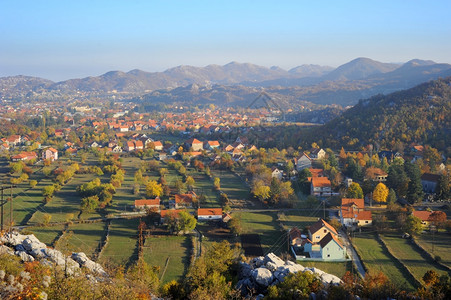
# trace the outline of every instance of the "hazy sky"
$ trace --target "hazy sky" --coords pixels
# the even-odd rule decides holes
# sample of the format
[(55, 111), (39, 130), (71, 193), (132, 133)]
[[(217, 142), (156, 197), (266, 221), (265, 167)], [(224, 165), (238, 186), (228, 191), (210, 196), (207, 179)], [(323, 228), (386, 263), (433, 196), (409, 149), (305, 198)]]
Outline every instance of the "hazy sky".
[(357, 57), (367, 57), (384, 62), (404, 62), (414, 58), (429, 59), (439, 62), (451, 63), (451, 0), (403, 1), (390, 0), (328, 1), (315, 0), (303, 1), (231, 1), (191, 1), (109, 0), (39, 1), (3, 0), (0, 7), (0, 76), (25, 75), (38, 76), (57, 81), (65, 79), (99, 75), (111, 70), (128, 71), (137, 68), (146, 71), (160, 71), (179, 65), (205, 66), (209, 64), (225, 64), (232, 61), (252, 63), (270, 67), (274, 65), (289, 69), (302, 64), (314, 64), (338, 66)]

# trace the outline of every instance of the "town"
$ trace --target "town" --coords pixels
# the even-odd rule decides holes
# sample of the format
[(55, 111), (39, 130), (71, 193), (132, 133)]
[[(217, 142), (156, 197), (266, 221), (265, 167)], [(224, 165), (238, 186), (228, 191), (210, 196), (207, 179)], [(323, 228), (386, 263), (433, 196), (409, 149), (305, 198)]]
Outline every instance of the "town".
[[(448, 218), (450, 211), (450, 161), (429, 145), (412, 143), (401, 149), (381, 149), (371, 144), (357, 148), (322, 149), (320, 140), (286, 147), (268, 146), (279, 145), (277, 132), (286, 127), (293, 126), (301, 131), (318, 125), (284, 122), (278, 112), (266, 108), (254, 109), (216, 107), (212, 104), (197, 109), (175, 105), (166, 107), (165, 111), (143, 112), (138, 103), (123, 101), (95, 103), (77, 100), (68, 104), (59, 102), (22, 102), (18, 104), (6, 101), (0, 110), (2, 203), (1, 230), (5, 232), (21, 230), (22, 234), (33, 234), (48, 246), (62, 251), (83, 252), (91, 260), (114, 269), (121, 267), (128, 268), (140, 260), (154, 268), (155, 275), (162, 284), (179, 284), (196, 261), (225, 240), (248, 259), (275, 254), (310, 268), (316, 268), (340, 278), (353, 274), (362, 278), (382, 276), (406, 292), (412, 292), (427, 284), (424, 273), (431, 272), (437, 276), (450, 274), (451, 258), (449, 251), (451, 222)], [(17, 254), (25, 261), (34, 261), (33, 257), (25, 252)], [(239, 286), (242, 290), (259, 289), (248, 282)]]

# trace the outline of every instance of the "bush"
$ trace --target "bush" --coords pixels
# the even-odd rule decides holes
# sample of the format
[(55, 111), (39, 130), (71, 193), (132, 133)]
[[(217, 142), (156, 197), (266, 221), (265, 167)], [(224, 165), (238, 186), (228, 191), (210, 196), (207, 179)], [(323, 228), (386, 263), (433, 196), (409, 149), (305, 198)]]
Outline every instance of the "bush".
[(439, 256), (437, 254), (434, 258), (435, 261), (437, 262), (441, 262), (442, 260), (443, 259)]

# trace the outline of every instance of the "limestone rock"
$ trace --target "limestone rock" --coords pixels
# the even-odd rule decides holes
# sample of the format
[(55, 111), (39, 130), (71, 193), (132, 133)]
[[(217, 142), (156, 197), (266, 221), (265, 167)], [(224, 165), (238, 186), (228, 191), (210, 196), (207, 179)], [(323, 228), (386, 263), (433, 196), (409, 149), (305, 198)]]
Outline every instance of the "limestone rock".
[(266, 268), (262, 267), (261, 267), (252, 271), (252, 276), (254, 279), (259, 285), (267, 287), (268, 286), (271, 284), (274, 278), (271, 272), (271, 271)]
[(19, 256), (23, 262), (33, 262), (35, 260), (34, 257), (28, 254), (24, 251), (16, 251), (14, 254), (17, 256)]
[(81, 252), (77, 253), (73, 253), (71, 257), (73, 260), (80, 264), (80, 266), (84, 267), (91, 271), (99, 274), (103, 276), (107, 276), (107, 274), (104, 270), (102, 266), (100, 264), (96, 263), (88, 258), (85, 253)]

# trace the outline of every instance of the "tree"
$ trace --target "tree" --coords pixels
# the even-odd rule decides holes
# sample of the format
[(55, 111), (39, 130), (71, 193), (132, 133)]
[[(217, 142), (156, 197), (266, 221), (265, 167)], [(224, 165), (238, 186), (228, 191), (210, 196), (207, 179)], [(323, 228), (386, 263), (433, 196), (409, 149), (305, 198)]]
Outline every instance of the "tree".
[(140, 257), (130, 268), (127, 272), (127, 277), (133, 282), (141, 284), (151, 291), (157, 291), (159, 285), (159, 281), (157, 273), (155, 269), (151, 267), (145, 262), (143, 258)]
[(228, 223), (227, 224), (233, 234), (237, 235), (241, 234), (242, 230), (242, 225), (241, 216), (236, 214), (228, 221)]
[(450, 199), (451, 199), (451, 177), (449, 173), (449, 172), (442, 174), (439, 179), (436, 190), (436, 196), (437, 200), (442, 200), (446, 201)]
[(182, 180), (178, 179), (177, 179), (175, 183), (175, 187), (178, 193), (182, 193), (185, 188), (185, 185)]
[(192, 191), (195, 183), (195, 181), (192, 176), (187, 176), (185, 180), (186, 185), (188, 186), (188, 190)]
[(315, 293), (319, 292), (322, 288), (322, 283), (318, 276), (312, 273), (308, 272), (299, 272), (294, 274), (292, 273), (285, 277), (283, 282), (281, 282), (268, 288), (268, 292), (267, 299), (309, 299), (312, 292)]
[(96, 195), (92, 196), (91, 196), (83, 198), (82, 197), (81, 206), (82, 211), (86, 211), (91, 212), (96, 210), (99, 206), (99, 197)]
[(267, 200), (270, 196), (270, 187), (265, 185), (263, 181), (261, 180), (257, 180), (253, 185), (252, 192), (256, 198), (257, 197), (260, 201), (264, 201)]
[(364, 195), (363, 196), (363, 191), (359, 184), (353, 181), (347, 190), (346, 195), (347, 198), (351, 198), (362, 199)]
[(404, 231), (412, 235), (417, 235), (422, 232), (423, 228), (421, 220), (419, 218), (412, 215), (409, 215), (406, 219), (406, 220), (403, 227)]
[(161, 196), (163, 189), (161, 185), (162, 184), (158, 184), (157, 181), (151, 180), (146, 184), (146, 195), (149, 197), (155, 198)]
[(397, 199), (396, 193), (393, 188), (392, 190), (390, 187), (389, 192), (387, 199), (387, 203), (389, 204), (393, 204), (396, 203)]
[(389, 193), (389, 189), (382, 183), (378, 183), (373, 192), (373, 199), (377, 202), (381, 203), (385, 203), (387, 200)]
[(447, 214), (442, 211), (435, 211), (431, 213), (430, 218), (429, 216), (430, 223), (438, 228), (443, 228), (447, 219)]
[(48, 225), (50, 222), (52, 217), (51, 215), (46, 213), (46, 214), (43, 215), (43, 223), (44, 225)]
[(43, 187), (42, 192), (43, 196), (46, 197), (52, 197), (55, 191), (55, 189), (54, 185), (51, 185)]
[(216, 177), (214, 179), (214, 187), (216, 190), (220, 190), (220, 178)]
[(407, 201), (412, 204), (419, 202), (423, 199), (423, 190), (421, 182), (421, 173), (419, 168), (418, 165), (410, 163), (408, 161), (404, 163), (406, 173), (410, 180), (409, 179), (406, 197)]
[(35, 180), (30, 180), (29, 183), (30, 187), (33, 188), (37, 185), (37, 181)]
[(183, 211), (179, 212), (179, 217), (180, 227), (181, 231), (186, 232), (184, 231), (189, 231), (193, 230), (196, 226), (197, 222), (196, 218), (190, 214), (186, 211)]
[(398, 197), (402, 198), (406, 196), (408, 185), (409, 179), (407, 176), (402, 163), (398, 161), (395, 161), (395, 162), (391, 164), (388, 170), (387, 183), (388, 187), (394, 189)]

